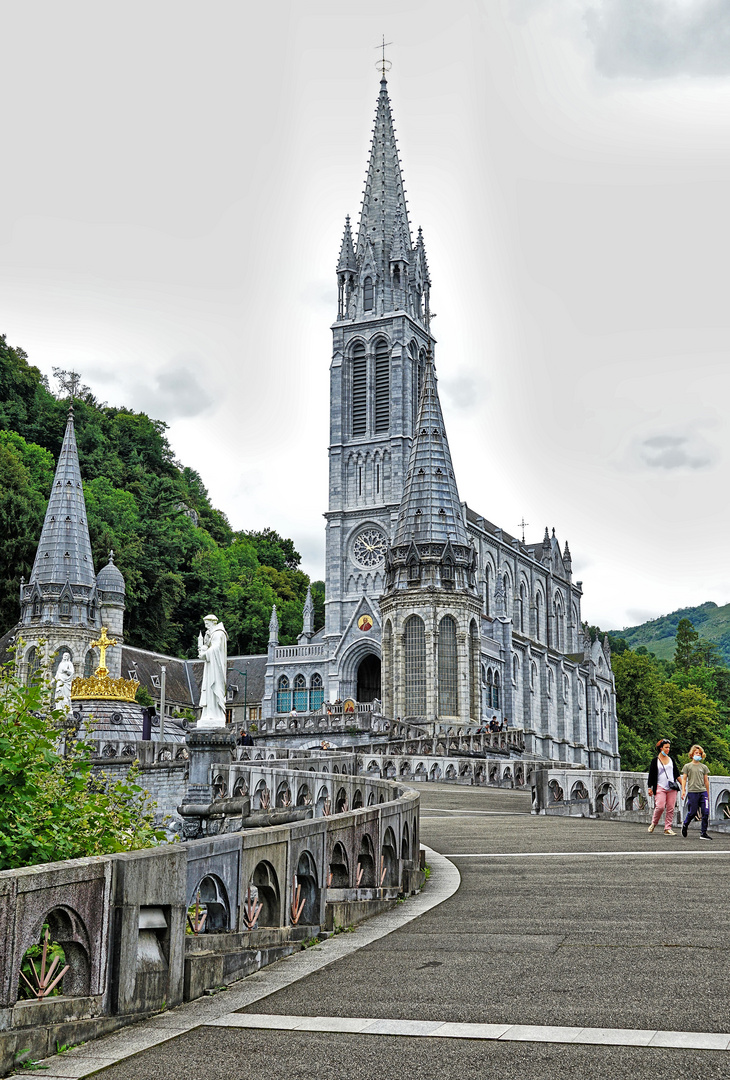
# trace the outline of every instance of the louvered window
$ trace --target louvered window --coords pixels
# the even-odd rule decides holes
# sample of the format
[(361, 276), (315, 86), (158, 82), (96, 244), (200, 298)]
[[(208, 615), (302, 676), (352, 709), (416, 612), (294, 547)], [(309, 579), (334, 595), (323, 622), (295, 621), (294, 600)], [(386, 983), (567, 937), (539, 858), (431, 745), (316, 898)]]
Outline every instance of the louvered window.
[(387, 342), (380, 338), (376, 344), (375, 359), (375, 433), (382, 433), (387, 432), (389, 428), (390, 385), (389, 378), (390, 359)]
[(373, 282), (371, 277), (365, 277), (363, 284), (363, 310), (368, 311), (373, 310), (374, 304), (374, 295)]
[(365, 346), (358, 342), (353, 349), (352, 374), (352, 436), (366, 435), (367, 411), (367, 376)]

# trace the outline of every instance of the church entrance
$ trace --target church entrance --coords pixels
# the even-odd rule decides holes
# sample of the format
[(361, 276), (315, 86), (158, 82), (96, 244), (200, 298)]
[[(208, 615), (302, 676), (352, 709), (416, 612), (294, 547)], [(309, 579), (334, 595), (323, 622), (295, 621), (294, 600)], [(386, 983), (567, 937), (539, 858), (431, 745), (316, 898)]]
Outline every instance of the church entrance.
[(381, 698), (381, 661), (379, 657), (369, 653), (360, 663), (357, 672), (357, 701), (361, 703), (368, 703)]

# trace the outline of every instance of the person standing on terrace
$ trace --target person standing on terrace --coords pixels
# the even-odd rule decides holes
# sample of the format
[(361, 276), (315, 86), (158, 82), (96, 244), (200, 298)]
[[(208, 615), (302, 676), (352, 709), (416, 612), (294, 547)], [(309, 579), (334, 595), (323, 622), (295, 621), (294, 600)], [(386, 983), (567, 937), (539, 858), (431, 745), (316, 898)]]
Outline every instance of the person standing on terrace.
[(676, 835), (671, 826), (679, 788), (679, 772), (676, 762), (670, 755), (671, 744), (669, 739), (660, 739), (657, 745), (658, 754), (651, 762), (648, 773), (648, 794), (654, 796), (655, 806), (651, 823), (648, 830), (651, 834), (665, 813), (664, 831), (665, 835)]

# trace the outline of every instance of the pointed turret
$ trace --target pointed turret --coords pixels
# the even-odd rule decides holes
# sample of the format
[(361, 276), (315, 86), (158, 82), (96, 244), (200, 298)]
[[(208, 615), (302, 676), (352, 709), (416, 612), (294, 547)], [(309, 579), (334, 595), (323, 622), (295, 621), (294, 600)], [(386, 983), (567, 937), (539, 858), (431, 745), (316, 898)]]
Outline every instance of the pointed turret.
[(73, 407), (70, 407), (64, 436), (32, 572), (21, 593), (22, 623), (28, 624), (40, 618), (45, 624), (60, 617), (74, 621), (94, 619), (93, 603), (96, 583), (74, 427)]
[(354, 247), (350, 221), (350, 216), (347, 215), (337, 268), (338, 273), (343, 272), (356, 272), (357, 268), (357, 262)]
[(401, 170), (386, 79), (381, 80), (369, 162), (358, 231), (357, 250), (358, 257), (363, 257), (367, 240), (372, 243), (381, 268), (385, 270), (390, 252), (390, 244), (394, 231), (399, 209), (410, 244), (410, 232)]
[(269, 646), (274, 646), (278, 645), (279, 631), (279, 624), (276, 607), (274, 603), (272, 610), (269, 626)]
[(411, 256), (410, 245), (406, 240), (405, 231), (402, 214), (399, 207), (396, 217), (396, 222), (392, 237), (390, 248), (390, 262), (408, 264)]
[(311, 591), (311, 585), (308, 585), (307, 592), (303, 609), (303, 627), (302, 632), (298, 638), (298, 644), (308, 644), (314, 632), (314, 606)]
[(64, 584), (67, 580), (71, 584), (94, 588), (95, 576), (74, 427), (72, 406), (68, 414), (68, 420), (34, 564), (29, 581), (29, 585)]
[(468, 547), (469, 541), (465, 526), (437, 389), (433, 363), (429, 357), (426, 366), (416, 428), (411, 448), (407, 475), (393, 541), (394, 547), (409, 544), (412, 539), (418, 542), (447, 542)]

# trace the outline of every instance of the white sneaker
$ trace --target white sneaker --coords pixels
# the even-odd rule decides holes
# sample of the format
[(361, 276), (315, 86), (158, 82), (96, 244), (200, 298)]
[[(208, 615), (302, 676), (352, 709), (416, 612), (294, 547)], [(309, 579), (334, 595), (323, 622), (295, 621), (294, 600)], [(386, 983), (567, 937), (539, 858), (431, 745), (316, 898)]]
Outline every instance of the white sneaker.
[(648, 828), (648, 832), (652, 834), (655, 829), (655, 823), (651, 823)]

